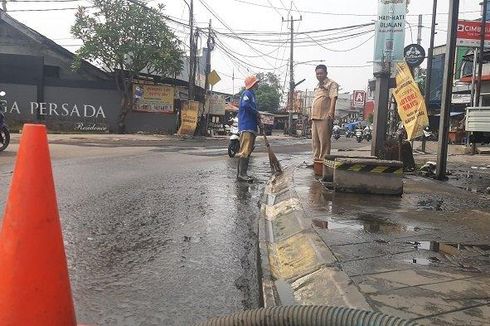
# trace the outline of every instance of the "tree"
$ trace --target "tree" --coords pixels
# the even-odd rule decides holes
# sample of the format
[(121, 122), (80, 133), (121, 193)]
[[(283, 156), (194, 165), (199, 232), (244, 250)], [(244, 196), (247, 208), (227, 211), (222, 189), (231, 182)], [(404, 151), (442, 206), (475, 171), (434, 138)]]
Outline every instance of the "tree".
[(183, 52), (179, 47), (179, 42), (174, 33), (170, 31), (164, 20), (164, 5), (151, 9), (123, 0), (92, 0), (93, 5), (91, 9), (80, 7), (77, 13), (75, 22), (71, 29), (72, 34), (83, 41), (83, 45), (76, 53), (74, 68), (79, 67), (83, 59), (93, 62), (107, 72), (112, 73), (121, 94), (121, 109), (119, 117), (119, 132), (125, 132), (125, 120), (134, 103), (132, 92), (133, 80), (142, 72), (163, 77), (177, 75), (182, 69), (183, 64), (182, 59)]
[(257, 90), (256, 94), (259, 107), (259, 110), (264, 111), (271, 112), (275, 112), (279, 109), (281, 98), (281, 89), (279, 80), (277, 76), (273, 73), (270, 72), (266, 74), (262, 73), (257, 74), (257, 76), (261, 81)]

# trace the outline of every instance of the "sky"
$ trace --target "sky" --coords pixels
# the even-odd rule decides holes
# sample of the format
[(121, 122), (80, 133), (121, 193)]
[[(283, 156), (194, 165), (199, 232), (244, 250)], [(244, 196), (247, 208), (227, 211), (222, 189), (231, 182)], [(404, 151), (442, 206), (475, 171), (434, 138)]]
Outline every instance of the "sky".
[[(239, 90), (246, 76), (262, 72), (275, 72), (279, 77), (286, 93), (289, 86), (289, 24), (282, 19), (302, 19), (294, 23), (294, 31), (299, 33), (372, 23), (376, 18), (378, 0), (194, 0), (194, 19), (198, 27), (206, 29), (211, 18), (213, 28), (216, 32), (217, 46), (212, 53), (212, 69), (216, 70), (222, 79), (212, 90), (229, 93)], [(294, 81), (306, 80), (296, 88), (302, 90), (314, 89), (316, 82), (314, 71), (315, 64), (327, 64), (329, 77), (339, 83), (342, 93), (360, 89), (366, 89), (368, 80), (373, 78), (372, 65), (374, 46), (374, 26), (296, 35), (294, 51)], [(70, 28), (74, 21), (75, 9), (63, 10), (50, 10), (57, 9), (75, 8), (79, 5), (91, 5), (89, 0), (19, 0), (15, 2), (8, 2), (8, 14), (73, 52), (80, 46), (81, 42), (70, 35)], [(416, 43), (417, 35), (418, 15), (423, 13), (422, 32), (422, 45), (426, 50), (429, 44), (432, 7), (432, 0), (411, 0), (408, 9), (405, 44)], [(189, 10), (184, 0), (156, 0), (147, 2), (150, 7), (162, 2), (166, 7), (165, 14), (177, 21), (189, 22)], [(435, 42), (436, 46), (446, 44), (449, 0), (438, 0), (437, 31)], [(476, 19), (480, 17), (480, 0), (460, 0), (460, 19)], [(169, 22), (177, 37), (188, 44), (189, 28), (173, 22)], [(205, 45), (204, 34), (198, 45)]]

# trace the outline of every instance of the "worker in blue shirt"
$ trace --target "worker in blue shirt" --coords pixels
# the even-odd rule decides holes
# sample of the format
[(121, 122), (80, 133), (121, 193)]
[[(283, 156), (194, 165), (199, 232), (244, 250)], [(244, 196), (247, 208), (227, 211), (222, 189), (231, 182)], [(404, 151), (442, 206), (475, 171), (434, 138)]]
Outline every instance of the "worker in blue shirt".
[(238, 126), (240, 134), (240, 150), (238, 154), (239, 158), (237, 179), (240, 181), (245, 181), (249, 182), (253, 181), (253, 178), (247, 175), (247, 173), (249, 162), (249, 158), (253, 150), (255, 144), (255, 140), (260, 122), (260, 115), (257, 109), (257, 104), (255, 92), (258, 87), (259, 81), (256, 76), (250, 76), (245, 79), (245, 90), (242, 94), (239, 107), (238, 116)]

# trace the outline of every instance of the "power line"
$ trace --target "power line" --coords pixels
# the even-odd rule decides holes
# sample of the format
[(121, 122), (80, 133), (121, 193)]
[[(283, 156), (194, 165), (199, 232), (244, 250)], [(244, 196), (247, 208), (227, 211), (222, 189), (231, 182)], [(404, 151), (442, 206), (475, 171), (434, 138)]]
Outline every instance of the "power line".
[[(375, 35), (373, 33), (373, 35), (368, 38), (368, 39), (356, 46), (349, 49), (340, 50), (336, 50), (327, 48), (323, 45), (319, 43), (317, 43), (319, 46), (328, 51), (335, 52), (348, 52), (356, 49), (360, 47), (366, 43), (373, 38), (374, 38)], [(311, 39), (315, 41), (313, 38)]]
[[(370, 22), (368, 23), (359, 24), (353, 25), (341, 26), (330, 28), (324, 29), (312, 30), (301, 32), (295, 32), (294, 35), (310, 34), (341, 30), (358, 28), (372, 26), (376, 23)], [(219, 34), (226, 35), (255, 35), (274, 36), (285, 35), (289, 36), (291, 32), (267, 32), (253, 31), (248, 32), (235, 32), (233, 33), (219, 32)]]
[[(206, 0), (199, 0), (202, 5), (224, 26), (237, 36), (238, 38), (255, 52), (259, 54), (260, 54), (264, 55), (262, 56), (271, 57), (256, 49), (248, 43), (243, 40), (237, 35), (235, 33), (231, 27), (230, 27), (215, 13), (205, 1)], [(272, 65), (264, 58), (263, 59), (268, 65)]]
[(237, 56), (242, 56), (242, 55), (234, 51), (228, 49), (230, 48), (223, 44), (221, 40), (217, 39), (216, 40), (216, 44), (219, 48), (229, 56), (235, 59), (240, 62), (246, 66), (248, 66), (259, 69), (263, 70), (272, 71), (279, 68), (285, 66), (283, 65), (282, 65), (278, 67), (267, 68), (258, 66), (245, 61)]
[(9, 2), (11, 3), (9, 4), (16, 3), (58, 3), (75, 2), (80, 2), (85, 0), (13, 0)]
[(277, 13), (281, 18), (282, 16), (282, 15), (276, 7), (274, 6), (273, 5), (270, 0), (267, 0), (267, 1), (270, 5)]
[[(341, 13), (317, 11), (316, 11), (302, 10), (303, 13), (323, 15), (342, 16), (366, 17), (375, 17), (378, 15), (376, 14), (363, 14)], [(260, 4), (242, 0), (233, 0), (236, 2), (247, 4), (259, 7), (267, 8), (271, 8), (272, 7), (262, 4)], [(459, 13), (461, 14), (466, 13), (480, 13), (480, 11), (463, 11)], [(432, 16), (432, 13), (427, 13), (421, 15), (425, 16)], [(408, 14), (405, 16), (417, 16), (420, 14)], [(438, 13), (438, 15), (447, 15), (450, 13)], [(300, 11), (298, 10), (291, 10), (295, 12), (300, 13)], [(287, 10), (285, 9), (279, 8), (279, 10)]]
[(20, 9), (8, 10), (8, 12), (41, 12), (60, 11), (73, 10), (77, 10), (80, 8), (88, 9), (93, 8), (95, 7), (93, 6), (85, 6), (81, 7), (82, 6), (78, 7), (60, 8), (56, 8), (32, 9)]

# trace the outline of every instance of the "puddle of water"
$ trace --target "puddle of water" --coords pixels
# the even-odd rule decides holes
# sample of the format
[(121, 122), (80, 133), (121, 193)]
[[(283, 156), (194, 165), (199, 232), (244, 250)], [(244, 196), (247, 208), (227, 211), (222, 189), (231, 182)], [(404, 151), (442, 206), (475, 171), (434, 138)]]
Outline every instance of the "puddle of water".
[(406, 262), (411, 264), (424, 265), (422, 266), (432, 265), (440, 263), (440, 261), (438, 258), (434, 257), (430, 257), (426, 258), (415, 258), (404, 260)]
[(422, 229), (416, 226), (393, 223), (380, 218), (376, 218), (368, 214), (361, 214), (359, 218), (349, 219), (326, 220), (316, 219), (312, 219), (312, 225), (320, 229), (326, 229), (330, 230), (341, 229), (348, 229), (354, 231), (362, 231), (374, 234), (398, 234), (408, 232), (416, 232)]
[(415, 249), (420, 250), (424, 250), (436, 252), (441, 253), (447, 256), (455, 256), (460, 255), (471, 252), (475, 254), (487, 255), (490, 254), (490, 245), (476, 245), (453, 243), (444, 243), (433, 241), (408, 241), (407, 244), (413, 245)]

